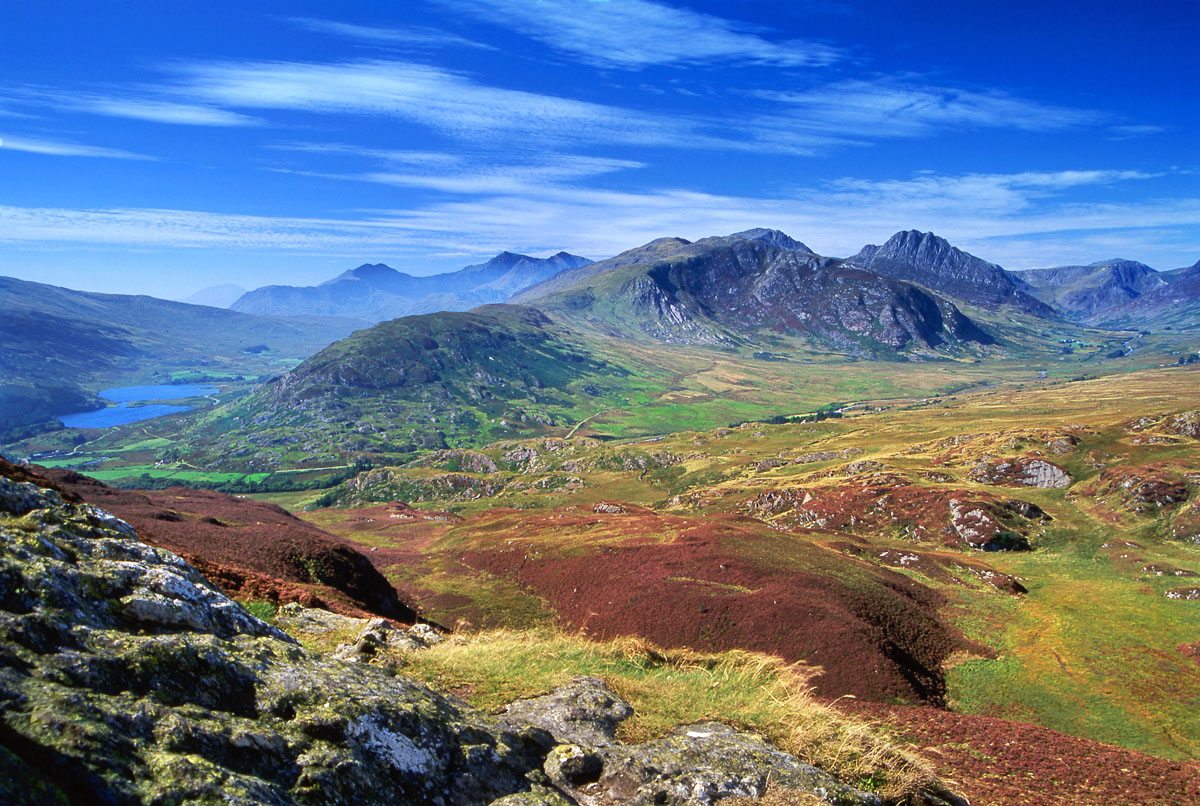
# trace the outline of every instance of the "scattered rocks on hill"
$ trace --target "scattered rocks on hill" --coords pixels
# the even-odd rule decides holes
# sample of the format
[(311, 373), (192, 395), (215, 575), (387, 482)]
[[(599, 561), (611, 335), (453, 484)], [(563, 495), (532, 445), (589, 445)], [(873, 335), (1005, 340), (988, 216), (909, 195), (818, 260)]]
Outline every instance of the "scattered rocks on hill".
[(1196, 439), (1200, 439), (1200, 411), (1190, 411), (1174, 415), (1168, 418), (1165, 427), (1171, 433)]
[(844, 450), (819, 452), (802, 455), (793, 460), (795, 464), (804, 464), (825, 461), (837, 458), (848, 458), (848, 457), (861, 454), (863, 451), (858, 448), (849, 448)]
[(1028, 550), (1030, 546), (1027, 538), (1005, 527), (987, 507), (970, 505), (956, 499), (949, 499), (949, 506), (951, 524), (956, 534), (971, 548), (987, 551), (1018, 550)]
[(1068, 435), (1049, 440), (1046, 444), (1047, 449), (1053, 454), (1057, 456), (1061, 456), (1066, 455), (1074, 451), (1075, 447), (1079, 442), (1079, 438), (1074, 435)]
[(1137, 434), (1149, 432), (1157, 432), (1196, 439), (1200, 439), (1200, 411), (1188, 411), (1169, 415), (1162, 415), (1141, 417), (1126, 423), (1126, 429), (1131, 432)]
[(1071, 485), (1071, 479), (1064, 469), (1054, 464), (1040, 459), (1017, 458), (1009, 460), (991, 460), (978, 463), (968, 474), (969, 479), (977, 483), (1000, 486), (1020, 486), (1042, 488), (1063, 488)]
[(1166, 591), (1164, 595), (1169, 599), (1193, 601), (1200, 600), (1200, 587), (1187, 587), (1183, 588), (1175, 588)]
[(606, 501), (602, 501), (595, 504), (592, 508), (593, 513), (616, 514), (625, 514), (626, 508), (619, 503)]
[(1030, 549), (1029, 538), (1038, 533), (1049, 516), (1033, 503), (1019, 500), (1004, 500), (969, 490), (935, 488), (913, 485), (897, 474), (883, 473), (849, 479), (852, 483), (833, 486), (773, 489), (762, 492), (747, 502), (746, 508), (752, 514), (786, 526), (839, 531), (869, 537), (880, 534), (899, 534), (907, 539), (989, 551)]
[(1109, 492), (1117, 492), (1126, 511), (1143, 514), (1175, 506), (1187, 499), (1190, 491), (1187, 485), (1171, 474), (1156, 468), (1142, 467), (1118, 467), (1104, 470), (1100, 475), (1096, 487), (1096, 495), (1104, 495)]
[(350, 617), (315, 608), (307, 608), (295, 603), (289, 603), (280, 609), (274, 621), (289, 633), (315, 639), (326, 638), (331, 635), (344, 637), (347, 642), (339, 645), (333, 653), (333, 657), (350, 662), (368, 662), (382, 650), (411, 651), (437, 645), (445, 640), (444, 635), (432, 626), (422, 623), (409, 626), (398, 627), (388, 620), (379, 618), (369, 619)]
[[(661, 740), (625, 747), (612, 740), (612, 727), (631, 710), (597, 681), (582, 681), (496, 720), (414, 682), (367, 664), (346, 663), (305, 650), (283, 632), (249, 615), (176, 555), (141, 543), (130, 526), (87, 505), (65, 503), (60, 494), (10, 480), (0, 488), (0, 593), (0, 802), (21, 806), (93, 802), (117, 804), (439, 804), (709, 804), (728, 795), (762, 796), (769, 780), (818, 795), (828, 802), (866, 806), (881, 803), (873, 794), (859, 792), (767, 745), (761, 738), (717, 724), (688, 726)], [(374, 622), (367, 634), (387, 630)], [(575, 726), (555, 736), (556, 726)]]
[(372, 619), (366, 624), (353, 643), (340, 645), (333, 653), (332, 657), (349, 662), (368, 662), (382, 650), (410, 651), (428, 648), (446, 640), (435, 628), (425, 624), (416, 624), (401, 630), (385, 619)]
[(1162, 519), (1157, 528), (1176, 538), (1191, 542), (1200, 532), (1200, 502), (1187, 503), (1192, 496), (1192, 488), (1196, 483), (1191, 474), (1181, 472), (1182, 468), (1170, 465), (1149, 464), (1145, 465), (1123, 465), (1107, 468), (1098, 475), (1073, 489), (1068, 495), (1082, 497), (1105, 507), (1114, 513)]
[(1200, 501), (1194, 500), (1179, 509), (1172, 520), (1170, 534), (1175, 538), (1190, 543), (1200, 545)]
[(485, 454), (473, 451), (460, 449), (439, 451), (419, 461), (420, 466), (439, 467), (449, 470), (485, 474), (495, 473), (499, 471), (499, 467), (493, 459)]
[(1198, 574), (1194, 571), (1175, 567), (1167, 564), (1155, 563), (1151, 563), (1143, 566), (1142, 571), (1157, 576), (1194, 577)]
[(379, 468), (363, 472), (332, 490), (328, 500), (323, 505), (345, 506), (396, 501), (418, 502), (425, 501), (464, 501), (495, 497), (505, 488), (506, 482), (499, 478), (480, 478), (460, 473), (444, 473), (430, 476), (407, 472), (398, 468)]

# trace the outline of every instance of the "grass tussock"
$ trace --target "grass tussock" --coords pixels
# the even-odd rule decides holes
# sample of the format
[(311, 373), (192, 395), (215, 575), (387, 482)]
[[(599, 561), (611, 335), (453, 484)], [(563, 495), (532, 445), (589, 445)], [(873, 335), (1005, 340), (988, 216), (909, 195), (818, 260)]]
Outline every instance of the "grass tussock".
[(464, 697), (482, 710), (498, 710), (511, 701), (542, 694), (581, 675), (600, 676), (635, 708), (635, 716), (622, 725), (622, 740), (636, 743), (656, 738), (677, 725), (707, 720), (718, 720), (759, 732), (780, 748), (859, 787), (875, 791), (892, 803), (919, 802), (918, 793), (943, 789), (927, 765), (915, 755), (810, 696), (810, 684), (814, 669), (762, 654), (740, 651), (707, 654), (686, 650), (664, 650), (641, 638), (629, 637), (600, 642), (547, 629), (527, 631), (499, 630), (458, 636), (432, 649), (408, 654), (404, 673)]

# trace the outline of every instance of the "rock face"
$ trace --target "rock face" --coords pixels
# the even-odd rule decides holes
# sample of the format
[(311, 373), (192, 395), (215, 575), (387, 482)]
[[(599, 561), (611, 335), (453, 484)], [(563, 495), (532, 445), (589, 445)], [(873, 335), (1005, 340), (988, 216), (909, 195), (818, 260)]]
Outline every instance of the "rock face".
[[(376, 666), (343, 662), (304, 650), (285, 634), (249, 615), (177, 556), (143, 544), (129, 525), (86, 504), (68, 504), (57, 492), (4, 478), (0, 488), (0, 802), (17, 806), (78, 803), (129, 804), (411, 804), (571, 803), (572, 793), (597, 792), (591, 803), (710, 803), (729, 794), (761, 795), (769, 778), (818, 794), (830, 803), (878, 804), (877, 797), (856, 791), (749, 736), (720, 725), (693, 726), (658, 742), (630, 748), (611, 743), (612, 726), (631, 709), (591, 679), (496, 720)], [(554, 732), (568, 723), (577, 730)]]
[(809, 338), (859, 356), (889, 356), (901, 350), (925, 351), (968, 344), (991, 344), (994, 340), (948, 300), (907, 280), (817, 255), (781, 232), (750, 230), (743, 233), (697, 241), (656, 241), (533, 288), (516, 298), (544, 310), (601, 322), (623, 335), (632, 325), (655, 339), (672, 343), (717, 344), (754, 340), (763, 329)]
[(1017, 276), (996, 265), (954, 247), (944, 239), (933, 234), (912, 230), (895, 233), (883, 246), (868, 245), (846, 262), (883, 275), (917, 283), (966, 301), (989, 306), (1008, 304), (1039, 316), (1053, 315), (1053, 310), (1031, 294), (1032, 288)]

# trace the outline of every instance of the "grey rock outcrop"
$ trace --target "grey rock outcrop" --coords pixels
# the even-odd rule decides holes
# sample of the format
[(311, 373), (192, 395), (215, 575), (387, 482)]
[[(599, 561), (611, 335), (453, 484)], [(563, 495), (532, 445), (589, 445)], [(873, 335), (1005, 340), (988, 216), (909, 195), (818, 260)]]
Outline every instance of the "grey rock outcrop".
[(1037, 459), (1016, 458), (1012, 460), (986, 461), (978, 463), (968, 474), (969, 479), (978, 483), (1005, 486), (1019, 486), (1041, 488), (1062, 488), (1070, 486), (1072, 482), (1070, 477), (1064, 469), (1052, 463)]
[(850, 788), (828, 774), (768, 745), (761, 737), (714, 722), (681, 726), (666, 737), (639, 745), (623, 746), (616, 739), (618, 724), (633, 715), (633, 709), (596, 677), (580, 678), (547, 695), (510, 704), (501, 718), (501, 725), (532, 724), (549, 732), (558, 743), (547, 756), (543, 770), (552, 782), (579, 803), (600, 806), (620, 804), (710, 804), (727, 797), (761, 797), (770, 783), (796, 792), (810, 792), (829, 803), (865, 806), (883, 803), (877, 796)]

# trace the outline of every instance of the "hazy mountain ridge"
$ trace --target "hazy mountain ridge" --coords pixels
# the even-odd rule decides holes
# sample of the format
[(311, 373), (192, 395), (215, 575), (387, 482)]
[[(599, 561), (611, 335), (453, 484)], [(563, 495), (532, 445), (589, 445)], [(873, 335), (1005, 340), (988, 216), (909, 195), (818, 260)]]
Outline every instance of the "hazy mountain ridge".
[(1148, 292), (1167, 285), (1169, 280), (1149, 266), (1136, 261), (1120, 259), (1112, 259), (1081, 266), (1069, 266), (1021, 271), (1016, 274), (1033, 288), (1033, 293), (1040, 299), (1073, 318), (1084, 319), (1126, 303)]
[[(3, 390), (0, 431), (53, 421), (53, 415), (96, 400), (91, 390), (113, 386), (163, 362), (221, 371), (241, 372), (277, 357), (301, 358), (352, 332), (352, 323), (335, 319), (293, 319), (260, 316), (144, 296), (105, 294), (78, 291), (0, 276), (0, 386)], [(262, 361), (249, 351), (266, 348)]]
[(1170, 329), (1189, 330), (1200, 328), (1200, 261), (1190, 267), (1163, 273), (1170, 281), (1124, 303), (1106, 310), (1093, 317), (1094, 324), (1107, 327), (1143, 328), (1153, 326)]
[(236, 284), (223, 284), (203, 288), (186, 297), (178, 300), (187, 304), (202, 305), (220, 308), (228, 308), (238, 299), (246, 293), (246, 289)]
[(504, 302), (515, 293), (564, 271), (588, 264), (588, 259), (562, 252), (543, 259), (503, 252), (487, 262), (469, 266), (457, 271), (427, 276), (412, 276), (382, 264), (363, 264), (317, 286), (265, 286), (246, 293), (230, 306), (233, 310), (260, 314), (342, 316), (370, 322), (440, 311), (462, 311), (484, 304)]

